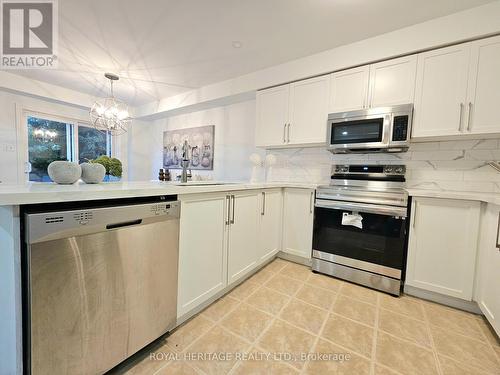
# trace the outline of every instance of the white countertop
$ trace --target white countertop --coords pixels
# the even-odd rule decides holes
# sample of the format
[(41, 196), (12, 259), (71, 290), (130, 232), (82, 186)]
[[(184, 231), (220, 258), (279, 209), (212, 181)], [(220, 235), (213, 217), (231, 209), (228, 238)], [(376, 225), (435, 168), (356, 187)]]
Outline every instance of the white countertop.
[(290, 187), (314, 189), (318, 185), (312, 184), (288, 183), (251, 183), (247, 182), (237, 183), (224, 183), (217, 185), (206, 185), (206, 183), (218, 183), (209, 181), (200, 183), (194, 182), (187, 186), (176, 183), (155, 181), (142, 181), (140, 182), (117, 182), (94, 184), (77, 183), (72, 185), (60, 185), (53, 183), (28, 183), (24, 185), (0, 185), (0, 206), (75, 201), (122, 198), (161, 195), (176, 195), (257, 189)]

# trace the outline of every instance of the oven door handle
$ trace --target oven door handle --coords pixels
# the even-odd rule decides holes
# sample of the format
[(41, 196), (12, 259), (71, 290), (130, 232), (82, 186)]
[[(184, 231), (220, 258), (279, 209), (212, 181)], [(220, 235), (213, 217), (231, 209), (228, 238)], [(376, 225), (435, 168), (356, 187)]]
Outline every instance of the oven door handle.
[(384, 205), (378, 205), (362, 203), (355, 203), (340, 201), (325, 200), (321, 199), (316, 199), (315, 207), (330, 209), (346, 210), (349, 211), (363, 213), (370, 213), (383, 215), (390, 216), (396, 216), (406, 218), (407, 216), (407, 207), (400, 207)]

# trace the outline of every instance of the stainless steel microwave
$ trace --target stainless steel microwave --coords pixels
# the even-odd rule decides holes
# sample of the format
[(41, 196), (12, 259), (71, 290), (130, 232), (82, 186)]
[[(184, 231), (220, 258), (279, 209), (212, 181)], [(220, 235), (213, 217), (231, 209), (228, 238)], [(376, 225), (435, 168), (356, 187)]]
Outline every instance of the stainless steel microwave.
[(413, 109), (413, 104), (407, 104), (388, 107), (383, 107), (338, 113), (329, 114), (327, 127), (328, 129), (327, 142), (329, 150), (334, 153), (343, 153), (364, 152), (368, 153), (377, 152), (404, 152), (408, 150), (411, 130)]

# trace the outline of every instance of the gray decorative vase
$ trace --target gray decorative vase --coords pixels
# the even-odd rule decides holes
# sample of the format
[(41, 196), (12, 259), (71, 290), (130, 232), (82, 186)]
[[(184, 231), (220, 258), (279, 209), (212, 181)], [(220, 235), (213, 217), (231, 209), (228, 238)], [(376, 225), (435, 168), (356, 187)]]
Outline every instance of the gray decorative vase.
[(60, 184), (72, 184), (76, 182), (80, 177), (82, 172), (81, 168), (77, 163), (65, 161), (55, 161), (50, 163), (48, 167), (48, 172), (49, 176), (55, 183)]
[(101, 164), (97, 163), (82, 163), (80, 166), (82, 171), (81, 178), (85, 183), (90, 184), (97, 184), (103, 181), (106, 171), (105, 167)]

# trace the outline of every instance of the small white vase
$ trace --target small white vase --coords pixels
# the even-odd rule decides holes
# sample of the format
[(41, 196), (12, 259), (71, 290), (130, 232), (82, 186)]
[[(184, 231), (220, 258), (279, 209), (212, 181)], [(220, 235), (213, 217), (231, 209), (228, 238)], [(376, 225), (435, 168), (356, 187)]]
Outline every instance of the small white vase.
[(81, 178), (85, 183), (90, 184), (97, 184), (103, 181), (106, 171), (105, 167), (101, 164), (97, 163), (82, 163), (80, 166), (82, 170)]
[(48, 175), (55, 183), (60, 184), (72, 184), (76, 182), (80, 177), (82, 172), (81, 168), (77, 163), (65, 161), (55, 161), (50, 163), (48, 167)]

